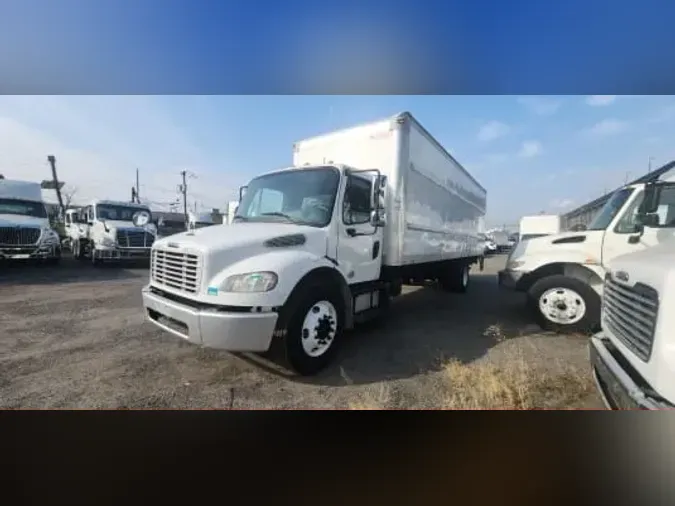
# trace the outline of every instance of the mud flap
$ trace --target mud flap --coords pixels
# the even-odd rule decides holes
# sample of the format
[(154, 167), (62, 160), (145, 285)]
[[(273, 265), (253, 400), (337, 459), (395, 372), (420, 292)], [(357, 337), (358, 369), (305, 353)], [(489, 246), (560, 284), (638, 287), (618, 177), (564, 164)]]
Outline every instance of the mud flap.
[(479, 260), (479, 268), (482, 273), (484, 270), (484, 263), (485, 257), (483, 256), (481, 256)]

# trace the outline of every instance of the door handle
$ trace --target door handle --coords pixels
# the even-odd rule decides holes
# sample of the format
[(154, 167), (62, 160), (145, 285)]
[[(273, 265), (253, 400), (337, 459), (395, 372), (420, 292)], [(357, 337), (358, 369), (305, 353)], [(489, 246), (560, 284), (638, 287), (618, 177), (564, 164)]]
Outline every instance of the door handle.
[(346, 231), (347, 235), (351, 237), (353, 237), (357, 235), (356, 229), (354, 228), (347, 228)]

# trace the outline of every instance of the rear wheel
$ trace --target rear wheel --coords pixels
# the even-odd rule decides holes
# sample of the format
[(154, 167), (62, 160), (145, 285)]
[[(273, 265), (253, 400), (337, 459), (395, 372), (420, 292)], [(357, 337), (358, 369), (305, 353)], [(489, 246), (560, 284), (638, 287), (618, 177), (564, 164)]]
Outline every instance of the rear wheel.
[(597, 293), (587, 284), (579, 280), (561, 275), (554, 275), (539, 280), (528, 290), (528, 303), (538, 323), (543, 329), (560, 333), (591, 332), (599, 328), (600, 318), (601, 300)]
[(470, 269), (468, 264), (464, 263), (457, 263), (450, 268), (443, 277), (439, 278), (439, 283), (442, 289), (446, 291), (458, 293), (466, 293), (468, 289), (470, 281)]

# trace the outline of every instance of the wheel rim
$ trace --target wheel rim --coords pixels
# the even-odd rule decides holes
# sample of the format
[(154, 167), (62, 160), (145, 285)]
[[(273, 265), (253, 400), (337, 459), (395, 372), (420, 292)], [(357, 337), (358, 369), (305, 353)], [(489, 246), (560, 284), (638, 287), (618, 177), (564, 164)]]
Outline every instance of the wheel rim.
[(328, 301), (319, 301), (312, 305), (304, 319), (301, 331), (301, 339), (304, 352), (311, 357), (318, 357), (326, 353), (334, 341), (337, 329), (337, 312), (333, 304)]
[(539, 299), (539, 308), (542, 314), (549, 320), (554, 323), (562, 325), (570, 325), (578, 322), (586, 315), (586, 305), (584, 299), (574, 290), (567, 288), (554, 288), (548, 290), (541, 295)]

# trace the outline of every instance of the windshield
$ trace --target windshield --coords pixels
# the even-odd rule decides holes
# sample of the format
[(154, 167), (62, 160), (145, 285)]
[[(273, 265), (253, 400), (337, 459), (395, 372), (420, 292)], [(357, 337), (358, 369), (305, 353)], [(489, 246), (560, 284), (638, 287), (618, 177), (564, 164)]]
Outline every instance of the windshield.
[(633, 188), (623, 188), (612, 195), (612, 196), (598, 213), (587, 228), (587, 230), (604, 230), (607, 228), (624, 205), (633, 192)]
[(40, 202), (15, 199), (10, 199), (0, 198), (0, 214), (5, 214), (20, 215), (41, 218), (48, 218), (44, 204)]
[(134, 214), (142, 210), (150, 213), (149, 209), (145, 208), (130, 207), (121, 205), (103, 204), (96, 205), (96, 215), (97, 219), (102, 220), (123, 221), (127, 221), (131, 222)]
[(302, 169), (285, 171), (262, 176), (252, 180), (247, 189), (235, 216), (234, 221), (282, 221), (318, 227), (325, 227), (331, 220), (340, 177), (338, 170), (332, 167), (324, 167), (315, 169)]

